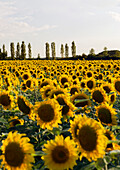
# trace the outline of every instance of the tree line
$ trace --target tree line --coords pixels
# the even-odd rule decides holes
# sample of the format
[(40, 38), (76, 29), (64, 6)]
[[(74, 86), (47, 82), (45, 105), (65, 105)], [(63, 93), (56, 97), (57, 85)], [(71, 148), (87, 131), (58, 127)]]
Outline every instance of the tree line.
[[(69, 47), (67, 43), (65, 45), (61, 44), (60, 49), (60, 51), (61, 57), (59, 58), (56, 56), (56, 51), (55, 42), (52, 42), (50, 45), (47, 41), (45, 44), (45, 58), (43, 58), (48, 60), (51, 59), (55, 60), (54, 59), (87, 59), (89, 60), (94, 59), (120, 59), (120, 51), (116, 50), (107, 51), (107, 47), (104, 47), (103, 52), (96, 54), (95, 55), (95, 51), (92, 47), (90, 50), (88, 55), (84, 54), (84, 53), (81, 55), (76, 55), (76, 46), (74, 41), (72, 41), (71, 47), (71, 51), (72, 57), (69, 57), (69, 51), (70, 51)], [(8, 58), (8, 53), (6, 49), (5, 50), (5, 45), (4, 43), (1, 49), (0, 47), (0, 60), (5, 60), (10, 59), (14, 60), (15, 59), (21, 60), (28, 59), (35, 59), (35, 58), (32, 57), (32, 48), (30, 43), (29, 42), (27, 46), (28, 48), (28, 58), (25, 56), (27, 56), (26, 49), (26, 45), (24, 41), (23, 40), (21, 44), (18, 42), (15, 48), (15, 45), (12, 41), (10, 44), (10, 55)], [(39, 52), (36, 59), (37, 59), (44, 59), (40, 57), (40, 53)], [(50, 48), (51, 50), (51, 56), (50, 53)]]
[[(10, 55), (8, 58), (8, 53), (5, 48), (5, 44), (3, 44), (2, 49), (0, 47), (0, 60), (10, 59), (15, 60), (13, 59), (18, 59), (23, 60), (27, 58), (26, 55), (26, 46), (24, 41), (22, 41), (21, 46), (19, 42), (18, 41), (17, 45), (15, 49), (15, 45), (12, 41), (10, 44)], [(51, 47), (47, 41), (45, 44), (45, 51), (46, 59), (51, 59), (49, 58), (56, 59), (56, 51), (55, 42), (52, 42), (51, 45)], [(64, 58), (64, 57), (67, 58), (69, 57), (69, 47), (67, 43), (65, 44), (65, 48), (63, 44), (61, 44), (60, 51), (61, 57)], [(74, 41), (73, 40), (71, 47), (72, 57), (75, 57), (76, 55), (76, 46)], [(28, 45), (28, 59), (32, 59), (33, 58), (32, 55), (32, 51), (31, 47), (32, 49), (30, 42)], [(38, 53), (37, 58), (38, 59), (40, 59), (40, 53)], [(50, 46), (51, 48), (51, 58), (50, 55)]]

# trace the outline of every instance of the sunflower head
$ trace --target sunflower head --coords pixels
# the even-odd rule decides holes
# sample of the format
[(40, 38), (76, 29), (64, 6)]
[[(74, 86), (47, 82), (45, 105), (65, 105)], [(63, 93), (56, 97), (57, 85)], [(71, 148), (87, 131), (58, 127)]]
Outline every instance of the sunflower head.
[(100, 104), (105, 102), (108, 101), (108, 98), (104, 90), (100, 87), (95, 87), (97, 88), (93, 89), (92, 93), (92, 97), (93, 99), (96, 103), (100, 103)]
[[(91, 105), (89, 98), (85, 93), (82, 92), (82, 93), (77, 93), (71, 96), (71, 101), (76, 107), (83, 107), (83, 108)], [(79, 100), (84, 100), (85, 99), (86, 101), (79, 101)], [(78, 100), (78, 101), (77, 100)], [(77, 102), (76, 102), (77, 101)]]
[(66, 137), (65, 140), (62, 135), (60, 136), (56, 136), (54, 140), (47, 141), (47, 144), (44, 144), (44, 146), (43, 150), (45, 154), (42, 158), (45, 162), (45, 165), (51, 170), (57, 170), (55, 169), (59, 170), (70, 169), (68, 168), (73, 169), (74, 165), (76, 165), (76, 161), (78, 158), (77, 148), (75, 148), (75, 144), (73, 140), (70, 139), (70, 137)]
[(18, 106), (18, 109), (26, 115), (30, 116), (31, 112), (32, 104), (23, 96), (18, 96), (16, 102)]
[(12, 109), (14, 105), (13, 101), (13, 97), (14, 96), (10, 95), (10, 91), (8, 91), (2, 90), (4, 91), (0, 93), (0, 103), (6, 111), (6, 109)]
[(50, 130), (54, 129), (52, 128), (54, 127), (58, 127), (58, 123), (61, 123), (61, 108), (57, 101), (54, 99), (48, 99), (48, 100), (41, 102), (36, 102), (35, 105), (33, 112), (33, 114), (35, 113), (37, 121), (37, 124), (41, 126), (41, 128), (45, 129), (46, 128)]
[(34, 148), (32, 144), (28, 143), (30, 141), (28, 137), (23, 137), (26, 135), (24, 134), (18, 134), (17, 132), (11, 133), (13, 132), (9, 132), (7, 139), (3, 140), (2, 142), (3, 144), (1, 148), (2, 152), (1, 160), (2, 159), (1, 165), (5, 167), (3, 168), (10, 169), (15, 169), (19, 170), (24, 169), (32, 169), (32, 164), (30, 163), (34, 163), (34, 157), (32, 155), (34, 152)]
[(102, 123), (106, 125), (116, 125), (117, 123), (117, 119), (116, 114), (118, 114), (114, 111), (116, 110), (111, 107), (113, 106), (110, 106), (106, 103), (101, 105), (97, 107), (96, 108), (96, 115), (100, 121)]
[[(115, 143), (109, 143), (111, 144), (107, 144), (106, 151), (108, 151), (108, 152), (112, 150), (119, 150), (120, 149), (120, 145), (119, 145)], [(111, 140), (116, 141), (116, 138), (112, 131), (111, 131), (107, 129), (105, 131), (105, 136), (109, 139), (107, 140)]]
[(120, 93), (120, 78), (116, 79), (114, 79), (114, 88), (119, 95)]
[(10, 127), (13, 127), (19, 124), (22, 125), (24, 124), (24, 120), (18, 118), (18, 116), (13, 116), (15, 117), (11, 117), (9, 120), (10, 124)]
[[(93, 119), (89, 118), (84, 115), (83, 116), (82, 118), (81, 114), (78, 120), (79, 120), (79, 123), (76, 119), (75, 122), (71, 124), (73, 125), (70, 127), (74, 127), (74, 137), (79, 149), (81, 153), (80, 158), (81, 161), (82, 157), (86, 157), (89, 161), (95, 160), (94, 161), (98, 159), (98, 158), (102, 158), (105, 154), (105, 150), (107, 143), (107, 139), (104, 134), (104, 129), (102, 125), (100, 123)], [(71, 128), (71, 132), (73, 133), (73, 128)], [(74, 126), (76, 121), (76, 126)]]

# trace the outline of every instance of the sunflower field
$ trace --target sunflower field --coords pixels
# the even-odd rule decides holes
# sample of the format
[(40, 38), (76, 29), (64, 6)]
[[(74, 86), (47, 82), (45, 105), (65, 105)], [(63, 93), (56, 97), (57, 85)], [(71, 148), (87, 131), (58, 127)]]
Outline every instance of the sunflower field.
[(120, 60), (91, 60), (93, 61), (79, 60), (74, 61), (72, 60), (16, 60), (10, 61), (0, 61), (0, 142), (0, 169), (17, 170), (72, 170), (107, 170), (120, 169)]

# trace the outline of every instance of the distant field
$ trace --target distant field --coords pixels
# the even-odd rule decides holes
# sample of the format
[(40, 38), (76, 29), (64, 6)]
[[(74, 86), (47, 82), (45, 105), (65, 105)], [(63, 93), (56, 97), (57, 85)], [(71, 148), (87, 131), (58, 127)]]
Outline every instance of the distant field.
[(94, 60), (90, 61), (82, 60), (63, 60), (59, 61), (55, 60), (22, 60), (24, 61), (16, 60), (12, 61), (0, 61), (0, 141), (1, 150), (0, 153), (1, 168), (18, 170), (23, 169), (46, 169), (57, 170), (72, 169), (77, 170), (96, 169), (105, 169), (120, 168), (120, 60)]

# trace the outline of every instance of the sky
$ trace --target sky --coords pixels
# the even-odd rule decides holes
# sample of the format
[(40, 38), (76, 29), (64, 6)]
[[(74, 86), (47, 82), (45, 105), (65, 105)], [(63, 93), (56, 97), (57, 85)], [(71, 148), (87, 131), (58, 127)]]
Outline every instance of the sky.
[[(62, 43), (65, 47), (66, 42), (69, 47), (69, 56), (71, 56), (71, 45), (73, 40), (76, 45), (77, 55), (82, 55), (82, 53), (89, 54), (90, 49), (93, 48), (96, 54), (102, 51), (106, 46), (108, 50), (120, 50), (120, 0), (0, 0), (0, 49), (4, 43), (9, 56), (10, 54), (10, 43), (14, 42), (16, 49), (17, 42), (22, 43), (23, 40), (26, 45), (26, 52), (28, 51), (27, 47), (29, 42), (31, 43), (32, 49), (32, 56), (36, 58), (39, 52), (41, 57), (45, 57), (45, 43), (48, 42), (50, 46), (52, 42), (55, 42), (56, 48), (56, 56), (60, 57), (60, 47)], [(51, 48), (50, 53), (51, 55)]]

